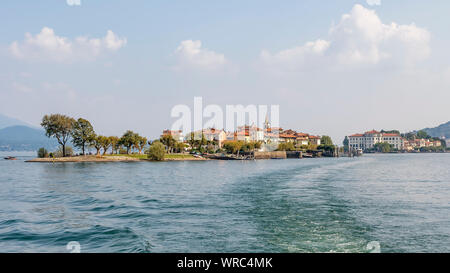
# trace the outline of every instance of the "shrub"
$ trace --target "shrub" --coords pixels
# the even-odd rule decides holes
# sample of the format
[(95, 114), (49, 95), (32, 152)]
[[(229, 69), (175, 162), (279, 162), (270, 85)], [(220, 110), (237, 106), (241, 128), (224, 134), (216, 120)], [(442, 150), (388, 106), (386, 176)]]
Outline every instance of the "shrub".
[(158, 141), (154, 141), (148, 150), (148, 154), (147, 154), (149, 159), (157, 161), (161, 161), (164, 160), (165, 154), (165, 145)]
[(39, 149), (37, 153), (38, 157), (41, 158), (47, 158), (49, 156), (48, 151), (44, 148), (43, 147)]

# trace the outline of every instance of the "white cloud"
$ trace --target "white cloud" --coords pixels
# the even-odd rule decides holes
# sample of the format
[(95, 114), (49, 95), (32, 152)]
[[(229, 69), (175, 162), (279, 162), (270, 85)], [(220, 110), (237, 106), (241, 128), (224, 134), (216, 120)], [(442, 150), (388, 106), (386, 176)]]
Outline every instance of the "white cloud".
[(66, 0), (67, 5), (72, 6), (81, 6), (81, 0)]
[(11, 44), (9, 49), (12, 55), (17, 58), (27, 60), (51, 61), (62, 62), (69, 62), (79, 60), (93, 60), (99, 55), (104, 52), (113, 52), (125, 46), (127, 42), (126, 38), (120, 38), (110, 30), (108, 30), (106, 36), (102, 38), (77, 37), (73, 41), (68, 38), (59, 36), (56, 35), (53, 29), (47, 27), (43, 27), (41, 32), (33, 36), (32, 34), (28, 33), (25, 34), (25, 40), (21, 42), (16, 41)]
[(381, 5), (381, 0), (366, 0), (367, 4), (371, 6), (377, 5), (377, 6)]
[(350, 65), (376, 65), (385, 62), (389, 62), (394, 65), (411, 65), (419, 61), (426, 59), (430, 54), (429, 42), (430, 40), (430, 34), (426, 29), (417, 27), (415, 24), (405, 25), (400, 25), (395, 23), (387, 24), (382, 23), (375, 11), (367, 9), (362, 6), (357, 4), (353, 8), (349, 14), (344, 14), (338, 24), (331, 27), (328, 40), (319, 40), (312, 42), (308, 42), (304, 45), (285, 50), (272, 54), (266, 51), (262, 51), (261, 55), (261, 59), (265, 62), (272, 65), (274, 64), (288, 69), (293, 67), (302, 68), (309, 68), (318, 64), (330, 66), (337, 65), (341, 66)]
[(175, 52), (175, 55), (178, 56), (180, 62), (178, 67), (183, 67), (183, 66), (206, 69), (216, 69), (226, 64), (227, 61), (224, 55), (207, 49), (206, 48), (202, 48), (202, 44), (200, 40), (192, 41), (194, 40), (186, 40), (181, 42), (181, 43)]

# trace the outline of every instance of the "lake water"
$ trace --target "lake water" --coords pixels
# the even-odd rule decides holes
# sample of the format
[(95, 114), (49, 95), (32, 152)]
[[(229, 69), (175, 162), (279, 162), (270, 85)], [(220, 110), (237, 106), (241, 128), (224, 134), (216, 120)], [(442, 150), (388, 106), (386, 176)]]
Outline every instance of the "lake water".
[(82, 252), (366, 252), (367, 242), (378, 241), (382, 252), (450, 252), (450, 154), (393, 154), (388, 155), (365, 155), (359, 158), (330, 158), (291, 160), (172, 162), (88, 163), (68, 163), (48, 164), (23, 162), (28, 156), (22, 156), (16, 161), (0, 160), (0, 252), (67, 252), (66, 245), (70, 240), (80, 242)]

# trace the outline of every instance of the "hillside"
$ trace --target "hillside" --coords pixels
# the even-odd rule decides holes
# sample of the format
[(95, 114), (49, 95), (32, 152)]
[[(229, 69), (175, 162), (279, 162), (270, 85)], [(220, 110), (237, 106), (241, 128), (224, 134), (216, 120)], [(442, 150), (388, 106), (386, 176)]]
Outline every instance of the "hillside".
[(55, 150), (58, 144), (55, 139), (51, 139), (45, 136), (44, 130), (18, 125), (20, 126), (12, 126), (0, 129), (0, 151), (35, 151), (41, 147), (45, 147), (49, 150)]
[(445, 123), (433, 128), (428, 128), (422, 129), (425, 131), (430, 135), (433, 137), (440, 137), (445, 136), (445, 138), (449, 139), (450, 137), (450, 121), (446, 123)]
[(19, 125), (26, 126), (30, 126), (30, 125), (20, 120), (13, 118), (9, 117), (5, 115), (0, 114), (0, 129), (6, 128), (7, 127)]

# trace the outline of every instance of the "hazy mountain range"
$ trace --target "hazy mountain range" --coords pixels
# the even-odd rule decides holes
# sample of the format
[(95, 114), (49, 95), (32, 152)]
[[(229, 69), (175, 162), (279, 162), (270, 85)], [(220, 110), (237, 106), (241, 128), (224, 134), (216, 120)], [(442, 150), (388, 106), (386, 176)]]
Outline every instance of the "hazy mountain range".
[(425, 131), (430, 135), (434, 137), (440, 137), (444, 136), (446, 139), (450, 139), (450, 121), (446, 123), (445, 123), (433, 128), (428, 128), (422, 129)]

